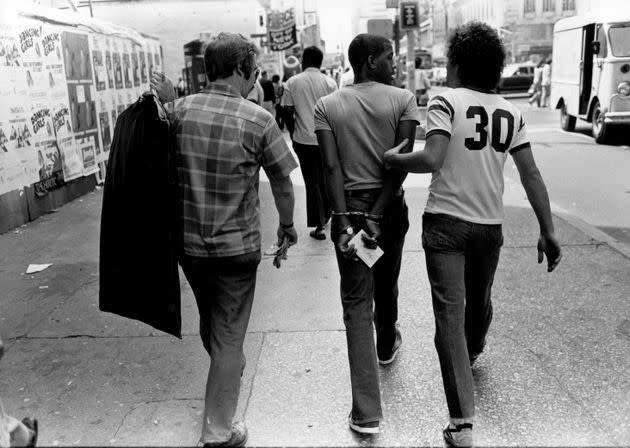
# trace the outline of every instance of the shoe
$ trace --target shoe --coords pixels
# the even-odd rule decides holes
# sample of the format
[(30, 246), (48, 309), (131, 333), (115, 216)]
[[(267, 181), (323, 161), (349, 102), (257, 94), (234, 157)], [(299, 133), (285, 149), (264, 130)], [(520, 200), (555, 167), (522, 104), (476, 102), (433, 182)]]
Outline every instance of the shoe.
[(467, 423), (454, 426), (449, 422), (443, 431), (443, 438), (447, 447), (473, 447), (473, 434), (472, 430), (473, 426), (471, 423)]
[(361, 423), (357, 423), (353, 420), (352, 413), (349, 414), (348, 421), (349, 427), (356, 432), (362, 434), (377, 434), (380, 432), (379, 425), (379, 421), (367, 422)]
[(401, 347), (402, 342), (402, 338), (400, 330), (396, 327), (395, 334), (395, 339), (394, 344), (390, 352), (386, 353), (378, 353), (378, 361), (380, 365), (388, 365), (392, 363), (395, 359)]
[(232, 426), (232, 431), (230, 439), (226, 441), (216, 442), (207, 442), (203, 444), (203, 448), (222, 447), (240, 447), (244, 446), (247, 440), (248, 434), (247, 428), (243, 422), (235, 422)]
[(324, 227), (322, 226), (323, 227), (318, 227), (310, 232), (309, 236), (317, 240), (325, 240), (326, 236), (324, 231)]

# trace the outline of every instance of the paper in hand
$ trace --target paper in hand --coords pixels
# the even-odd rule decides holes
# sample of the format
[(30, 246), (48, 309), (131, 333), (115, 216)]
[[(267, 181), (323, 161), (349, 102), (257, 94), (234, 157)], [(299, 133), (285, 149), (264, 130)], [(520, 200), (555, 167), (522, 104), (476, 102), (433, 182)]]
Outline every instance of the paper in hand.
[(364, 230), (360, 230), (348, 243), (349, 246), (354, 246), (356, 249), (356, 256), (360, 258), (370, 269), (383, 254), (383, 250), (378, 246), (374, 249), (366, 247), (362, 237), (364, 235), (368, 236)]

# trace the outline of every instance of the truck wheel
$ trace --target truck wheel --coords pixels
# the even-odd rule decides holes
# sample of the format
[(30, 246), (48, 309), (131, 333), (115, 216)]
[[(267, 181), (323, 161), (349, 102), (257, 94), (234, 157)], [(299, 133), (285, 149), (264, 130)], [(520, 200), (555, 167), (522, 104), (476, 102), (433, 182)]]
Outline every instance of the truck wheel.
[(611, 132), (611, 127), (604, 122), (604, 118), (599, 101), (597, 101), (594, 105), (592, 114), (591, 118), (592, 124), (592, 134), (597, 144), (605, 144), (609, 140)]
[(576, 117), (568, 114), (566, 110), (566, 106), (564, 103), (561, 108), (560, 120), (561, 122), (561, 128), (566, 131), (571, 132), (575, 130), (576, 121)]

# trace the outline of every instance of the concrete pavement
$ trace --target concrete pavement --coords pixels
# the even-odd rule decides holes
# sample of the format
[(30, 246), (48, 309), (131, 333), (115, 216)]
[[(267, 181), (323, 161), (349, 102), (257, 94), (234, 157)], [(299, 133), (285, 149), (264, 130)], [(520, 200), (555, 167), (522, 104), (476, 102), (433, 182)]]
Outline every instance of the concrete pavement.
[[(14, 232), (0, 235), (0, 330), (8, 350), (0, 365), (0, 396), (9, 414), (21, 417), (31, 415), (40, 419), (40, 445), (195, 445), (200, 430), (204, 383), (209, 363), (198, 336), (198, 318), (191, 290), (183, 278), (183, 341), (167, 336), (148, 326), (98, 311), (98, 237), (101, 191), (96, 191)], [(480, 445), (611, 446), (630, 445), (630, 306), (630, 260), (598, 239), (557, 217), (555, 221), (565, 256), (558, 270), (550, 275), (536, 260), (537, 224), (518, 187), (507, 184), (505, 242), (494, 288), (495, 315), (487, 350), (476, 364), (476, 442)], [(279, 271), (265, 258), (259, 269), (255, 303), (246, 343), (247, 363), (238, 414), (244, 417), (250, 431), (249, 446), (381, 446), (442, 445), (440, 429), (448, 418), (433, 340), (433, 316), (420, 239), (421, 215), (426, 193), (426, 176), (410, 176), (406, 182), (411, 224), (404, 255), (400, 286), (400, 322), (404, 346), (396, 363), (380, 372), (385, 419), (380, 436), (369, 438), (355, 436), (344, 422), (350, 407), (350, 386), (336, 266), (330, 241), (319, 242), (307, 237), (303, 187), (296, 171), (296, 221), (301, 239)], [(277, 217), (267, 182), (260, 186), (264, 247), (273, 242)], [(24, 275), (28, 263), (54, 263), (49, 269), (35, 275)]]

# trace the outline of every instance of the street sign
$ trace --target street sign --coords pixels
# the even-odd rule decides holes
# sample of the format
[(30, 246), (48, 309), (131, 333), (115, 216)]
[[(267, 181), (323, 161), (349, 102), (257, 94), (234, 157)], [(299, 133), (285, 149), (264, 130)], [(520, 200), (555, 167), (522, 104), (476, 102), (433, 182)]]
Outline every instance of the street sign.
[(393, 23), (391, 19), (369, 19), (367, 23), (367, 33), (369, 34), (382, 36), (388, 39), (393, 39)]
[(419, 6), (418, 2), (412, 1), (401, 1), (400, 6), (400, 25), (402, 29), (409, 29), (418, 28), (420, 23), (420, 15)]
[(386, 0), (386, 8), (398, 8), (398, 6), (399, 0)]

